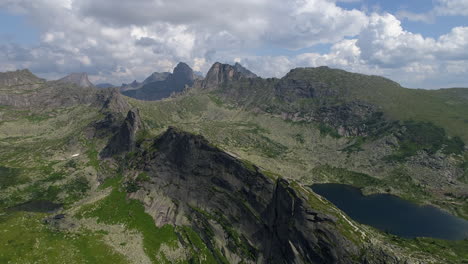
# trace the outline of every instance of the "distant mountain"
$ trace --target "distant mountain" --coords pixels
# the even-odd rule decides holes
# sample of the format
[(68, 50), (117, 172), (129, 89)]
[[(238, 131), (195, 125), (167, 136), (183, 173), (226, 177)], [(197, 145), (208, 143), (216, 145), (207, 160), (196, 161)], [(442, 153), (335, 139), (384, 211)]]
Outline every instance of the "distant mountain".
[(133, 82), (128, 84), (124, 83), (121, 85), (120, 90), (122, 92), (130, 90), (133, 90), (141, 88), (142, 85), (143, 84), (135, 80)]
[(232, 81), (237, 81), (243, 79), (250, 79), (258, 77), (253, 73), (238, 63), (233, 66), (228, 64), (223, 64), (216, 62), (210, 69), (207, 74), (202, 83), (203, 88), (210, 89), (210, 88), (214, 89), (221, 84)]
[(87, 88), (90, 87), (94, 87), (94, 85), (89, 81), (87, 73), (81, 72), (83, 73), (72, 73), (68, 75), (63, 78), (58, 80), (59, 82), (66, 83), (74, 84), (78, 86)]
[(159, 81), (163, 81), (167, 79), (171, 74), (170, 72), (166, 72), (158, 73), (160, 72), (155, 72), (153, 73), (143, 81), (142, 85), (147, 84), (153, 82)]
[(242, 73), (239, 67), (223, 64), (215, 63), (211, 68), (202, 82), (197, 84), (195, 88), (210, 91), (236, 104), (282, 116), (286, 119), (297, 121), (322, 122), (336, 130), (343, 136), (369, 135), (387, 129), (387, 120), (421, 120), (428, 121), (445, 128), (450, 135), (459, 136), (468, 141), (468, 122), (466, 116), (468, 112), (468, 89), (458, 88), (434, 90), (408, 89), (389, 79), (382, 77), (348, 72), (323, 66), (314, 68), (299, 68), (293, 69), (281, 79), (273, 78), (266, 79), (258, 78), (251, 78), (252, 75)]
[(195, 80), (203, 80), (205, 76), (204, 75), (202, 72), (198, 71), (194, 71), (194, 76)]
[(32, 111), (46, 111), (54, 108), (75, 106), (83, 104), (92, 106), (102, 110), (103, 112), (107, 111), (124, 112), (128, 111), (129, 106), (117, 89), (108, 89), (98, 90), (88, 81), (86, 73), (77, 73), (69, 75), (57, 81), (47, 81), (36, 76), (28, 70), (0, 73), (0, 105), (28, 109)]
[(33, 74), (27, 69), (22, 69), (24, 70), (20, 70), (0, 73), (0, 87), (16, 86), (21, 85), (29, 85), (34, 84), (41, 83), (45, 82), (45, 80), (38, 77)]
[(98, 88), (104, 89), (105, 88), (114, 88), (115, 86), (115, 85), (108, 83), (102, 83), (94, 85)]
[[(173, 73), (153, 73), (139, 86), (135, 89), (121, 89), (122, 94), (131, 97), (142, 100), (152, 101), (154, 100), (158, 100), (169, 97), (171, 94), (181, 92), (185, 89), (186, 86), (190, 86), (194, 83), (195, 77), (193, 70), (185, 63), (181, 62), (174, 68)], [(135, 86), (137, 83), (133, 82)]]

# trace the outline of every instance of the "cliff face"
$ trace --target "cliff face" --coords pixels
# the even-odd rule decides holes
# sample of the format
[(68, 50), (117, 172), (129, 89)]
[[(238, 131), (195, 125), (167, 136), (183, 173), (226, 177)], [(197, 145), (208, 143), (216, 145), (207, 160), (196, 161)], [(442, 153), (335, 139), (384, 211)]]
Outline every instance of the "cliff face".
[(123, 153), (130, 152), (135, 150), (136, 142), (136, 136), (138, 131), (144, 128), (140, 118), (138, 109), (131, 109), (128, 113), (125, 119), (119, 129), (112, 137), (109, 141), (105, 148), (101, 151), (100, 156), (102, 158), (106, 158)]
[(216, 62), (210, 69), (207, 74), (201, 85), (205, 89), (215, 89), (219, 87), (219, 85), (223, 84), (230, 81), (237, 81), (243, 79), (248, 79), (258, 77), (256, 75), (237, 63), (233, 66), (228, 64), (223, 64)]
[(130, 196), (143, 201), (148, 213), (152, 215), (158, 225), (170, 224), (181, 225), (191, 225), (201, 236), (204, 242), (213, 251), (219, 249), (230, 262), (263, 263), (351, 263), (359, 253), (358, 246), (339, 233), (336, 218), (324, 214), (312, 208), (304, 194), (297, 191), (285, 180), (273, 180), (267, 177), (256, 167), (243, 162), (212, 146), (202, 137), (183, 132), (170, 127), (166, 132), (155, 140), (145, 149), (141, 149), (135, 160), (131, 161), (129, 165), (139, 171), (144, 171), (150, 178), (145, 182), (138, 182), (140, 188)]

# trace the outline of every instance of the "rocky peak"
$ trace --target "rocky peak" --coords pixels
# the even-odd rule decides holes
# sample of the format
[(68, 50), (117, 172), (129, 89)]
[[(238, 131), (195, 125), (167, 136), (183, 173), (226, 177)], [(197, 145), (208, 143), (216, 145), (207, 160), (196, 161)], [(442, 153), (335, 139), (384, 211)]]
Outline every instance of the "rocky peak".
[(96, 100), (97, 106), (101, 106), (103, 112), (112, 112), (124, 114), (129, 111), (130, 107), (126, 100), (123, 97), (117, 88), (108, 88), (99, 90), (96, 96)]
[(141, 84), (135, 80), (133, 82), (129, 84), (129, 86), (133, 87), (137, 87)]
[(121, 154), (128, 152), (134, 151), (136, 147), (136, 136), (138, 131), (145, 129), (139, 115), (139, 111), (136, 107), (135, 109), (130, 109), (124, 121), (117, 132), (109, 141), (105, 148), (100, 152), (100, 157), (106, 158)]
[(38, 77), (33, 74), (27, 69), (22, 69), (24, 70), (9, 71), (9, 72), (0, 73), (0, 86), (10, 86), (25, 85), (32, 84), (43, 83), (45, 80)]
[(223, 64), (216, 62), (210, 69), (207, 74), (203, 82), (203, 88), (216, 88), (221, 84), (226, 82), (249, 78), (253, 78), (257, 77), (257, 76), (242, 66), (238, 62), (234, 66), (227, 64)]
[(88, 78), (88, 74), (84, 72), (80, 73), (72, 73), (68, 75), (63, 78), (58, 80), (60, 82), (65, 83), (74, 84), (80, 87), (86, 88), (90, 87), (94, 87), (94, 85), (90, 82)]
[(174, 68), (173, 73), (169, 78), (169, 82), (171, 82), (171, 85), (176, 88), (176, 90), (180, 91), (184, 89), (186, 85), (191, 86), (193, 83), (195, 78), (194, 73), (190, 66), (189, 66), (185, 63), (181, 62)]

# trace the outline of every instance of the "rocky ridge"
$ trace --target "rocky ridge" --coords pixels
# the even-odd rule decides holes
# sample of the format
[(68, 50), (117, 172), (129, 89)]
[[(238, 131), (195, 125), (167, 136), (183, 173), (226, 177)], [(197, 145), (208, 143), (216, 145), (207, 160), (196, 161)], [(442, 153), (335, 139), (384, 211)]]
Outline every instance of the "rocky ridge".
[[(140, 123), (136, 110), (131, 110), (122, 126), (103, 151), (107, 153), (106, 157), (129, 150), (133, 151), (133, 159), (127, 160), (125, 167), (129, 169), (128, 173), (127, 184), (138, 185), (136, 189), (131, 191), (130, 197), (141, 200), (144, 204), (147, 212), (153, 217), (158, 226), (169, 225), (190, 225), (199, 235), (212, 252), (219, 250), (229, 262), (260, 263), (357, 263), (356, 259), (369, 259), (373, 262), (375, 256), (359, 256), (360, 246), (339, 232), (342, 227), (335, 216), (324, 214), (310, 203), (304, 190), (298, 189), (284, 179), (272, 179), (264, 175), (259, 168), (239, 160), (211, 145), (203, 137), (184, 132), (172, 127), (155, 139), (147, 139), (143, 142), (136, 142), (134, 137), (128, 136), (134, 134)], [(378, 257), (392, 263), (395, 259), (387, 253), (381, 253)], [(145, 182), (131, 176), (142, 172), (149, 176)], [(118, 145), (126, 146), (118, 151), (107, 151)], [(123, 144), (115, 144), (123, 140)]]

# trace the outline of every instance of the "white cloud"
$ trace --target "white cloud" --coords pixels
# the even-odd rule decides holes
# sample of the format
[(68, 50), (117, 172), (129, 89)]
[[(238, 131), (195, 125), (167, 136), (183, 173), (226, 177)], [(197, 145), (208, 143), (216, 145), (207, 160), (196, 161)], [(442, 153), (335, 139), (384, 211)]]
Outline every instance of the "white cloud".
[[(431, 78), (440, 77), (441, 81), (428, 84), (448, 83), (453, 80), (466, 86), (467, 77), (459, 77), (465, 72), (468, 59), (468, 27), (457, 27), (439, 38), (426, 38), (419, 34), (410, 32), (403, 28), (398, 18), (390, 14), (370, 14), (357, 10), (347, 10), (336, 5), (337, 2), (349, 2), (349, 0), (247, 0), (232, 1), (210, 0), (138, 0), (132, 1), (112, 0), (0, 0), (0, 7), (23, 14), (41, 30), (41, 41), (37, 46), (27, 48), (9, 44), (0, 47), (0, 70), (27, 67), (45, 77), (56, 78), (73, 71), (88, 71), (94, 80), (118, 83), (136, 79), (141, 80), (153, 71), (170, 71), (180, 61), (185, 61), (197, 71), (206, 71), (214, 61), (232, 62), (239, 61), (264, 77), (275, 76), (280, 77), (295, 66), (317, 66), (326, 65), (359, 72), (385, 75), (410, 86), (425, 86)], [(278, 47), (292, 50), (310, 47), (319, 43), (332, 44), (328, 53), (305, 53), (294, 56), (259, 56), (251, 52), (262, 47)], [(450, 8), (456, 5), (461, 14), (466, 1), (438, 0), (437, 9)], [(399, 16), (419, 20), (426, 19), (413, 14), (400, 12)]]
[(448, 15), (452, 16), (457, 15), (468, 16), (468, 1), (466, 0), (437, 0), (437, 2), (436, 6), (434, 10), (437, 15)]

